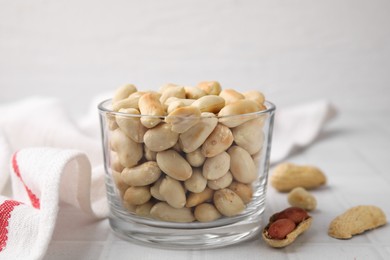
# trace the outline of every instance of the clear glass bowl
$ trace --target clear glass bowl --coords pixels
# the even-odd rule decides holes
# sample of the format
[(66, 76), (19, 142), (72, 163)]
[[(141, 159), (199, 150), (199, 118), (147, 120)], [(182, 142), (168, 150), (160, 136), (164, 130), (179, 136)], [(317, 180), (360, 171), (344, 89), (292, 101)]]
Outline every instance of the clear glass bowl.
[[(128, 126), (122, 122), (138, 122), (143, 119), (160, 121), (160, 125), (166, 123), (166, 117), (162, 117), (116, 112), (112, 110), (111, 100), (106, 100), (98, 105), (100, 117), (106, 177), (106, 183), (107, 193), (110, 210), (109, 222), (111, 227), (117, 235), (126, 240), (156, 247), (180, 249), (197, 249), (221, 247), (241, 242), (252, 238), (258, 235), (263, 227), (263, 214), (265, 207), (266, 193), (273, 122), (275, 107), (271, 102), (265, 101), (266, 110), (252, 113), (232, 116), (218, 117), (218, 125), (233, 121), (233, 125), (227, 123), (235, 138), (231, 146), (242, 145), (250, 150), (252, 159), (256, 169), (256, 179), (248, 184), (253, 192), (249, 202), (245, 203), (245, 209), (241, 212), (232, 216), (223, 216), (215, 220), (208, 222), (195, 221), (182, 223), (157, 219), (144, 210), (140, 214), (137, 210), (137, 206), (131, 205), (124, 200), (124, 195), (130, 185), (123, 182), (121, 171), (125, 168), (118, 157), (120, 151), (117, 146), (125, 146), (126, 142), (113, 141), (114, 136), (113, 132), (120, 129), (121, 133), (131, 131), (128, 135), (134, 135), (138, 140), (136, 153), (131, 152), (126, 156), (136, 156), (137, 165), (156, 159), (152, 156), (145, 154), (145, 145), (142, 138), (147, 130), (142, 126), (123, 129)], [(167, 149), (175, 149), (185, 159), (187, 154), (182, 151), (184, 144), (179, 140), (177, 144)], [(152, 205), (161, 202), (152, 196), (149, 201)], [(215, 120), (215, 117), (202, 117), (198, 123), (207, 120)], [(173, 122), (185, 122), (188, 118), (178, 118)], [(251, 122), (259, 122), (258, 126), (250, 126)], [(156, 183), (145, 185), (149, 189)], [(160, 179), (167, 175), (162, 171)], [(139, 155), (140, 145), (143, 154)], [(186, 190), (187, 199), (190, 191)], [(214, 204), (213, 198), (208, 203)], [(202, 169), (203, 165), (194, 168)], [(122, 121), (118, 127), (118, 120)], [(233, 181), (237, 181), (234, 174)], [(185, 182), (180, 181), (183, 187)], [(194, 212), (195, 206), (190, 211)], [(255, 146), (261, 144), (261, 148)]]

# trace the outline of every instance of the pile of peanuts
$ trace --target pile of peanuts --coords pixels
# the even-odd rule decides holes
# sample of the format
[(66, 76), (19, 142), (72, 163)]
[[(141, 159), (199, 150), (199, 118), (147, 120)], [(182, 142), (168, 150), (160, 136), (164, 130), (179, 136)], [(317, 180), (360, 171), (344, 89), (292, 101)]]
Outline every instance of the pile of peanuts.
[(172, 84), (166, 84), (158, 91), (138, 91), (134, 85), (129, 84), (118, 88), (112, 100), (112, 110), (119, 113), (108, 114), (107, 119), (109, 131), (110, 163), (113, 178), (125, 208), (136, 215), (172, 222), (209, 222), (224, 217), (231, 217), (242, 213), (252, 198), (252, 184), (258, 177), (258, 162), (261, 155), (264, 138), (263, 127), (266, 116), (252, 112), (265, 110), (264, 95), (257, 91), (239, 92), (232, 89), (222, 89), (217, 81), (206, 81), (194, 86), (183, 86)]

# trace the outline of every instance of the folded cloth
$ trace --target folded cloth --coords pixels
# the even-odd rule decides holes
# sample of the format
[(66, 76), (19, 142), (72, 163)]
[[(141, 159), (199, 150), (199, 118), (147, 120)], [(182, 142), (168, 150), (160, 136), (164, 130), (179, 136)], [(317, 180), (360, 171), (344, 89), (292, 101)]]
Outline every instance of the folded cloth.
[[(40, 259), (44, 256), (56, 225), (57, 216), (61, 203), (67, 203), (91, 216), (91, 219), (107, 217), (108, 211), (105, 194), (103, 158), (100, 135), (98, 116), (96, 107), (98, 98), (94, 101), (90, 112), (79, 122), (72, 120), (63, 106), (57, 99), (49, 98), (33, 97), (14, 103), (0, 106), (0, 259)], [(319, 101), (291, 108), (277, 109), (275, 119), (271, 162), (277, 162), (283, 160), (297, 148), (307, 146), (314, 141), (327, 121), (335, 115), (335, 109), (326, 101)]]

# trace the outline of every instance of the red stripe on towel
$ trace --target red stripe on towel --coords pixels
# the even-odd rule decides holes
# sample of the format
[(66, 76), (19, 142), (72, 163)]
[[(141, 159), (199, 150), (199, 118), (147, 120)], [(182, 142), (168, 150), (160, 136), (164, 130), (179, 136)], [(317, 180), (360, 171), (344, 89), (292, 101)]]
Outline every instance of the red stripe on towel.
[(10, 200), (5, 200), (0, 206), (0, 253), (6, 246), (6, 245), (8, 238), (8, 230), (9, 220), (11, 216), (11, 212), (13, 211), (15, 207), (21, 204), (21, 203), (16, 201)]
[(29, 197), (33, 207), (39, 209), (40, 207), (40, 201), (38, 197), (34, 194), (24, 182), (21, 176), (19, 168), (16, 157), (17, 153), (14, 153), (13, 157), (12, 158), (12, 164), (14, 172), (20, 180), (24, 186)]

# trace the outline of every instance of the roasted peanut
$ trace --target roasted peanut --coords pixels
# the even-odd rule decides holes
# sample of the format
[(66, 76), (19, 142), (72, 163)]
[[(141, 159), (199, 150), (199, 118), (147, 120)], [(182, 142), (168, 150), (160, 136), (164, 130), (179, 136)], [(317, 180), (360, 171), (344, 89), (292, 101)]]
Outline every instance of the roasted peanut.
[(167, 88), (161, 93), (160, 102), (162, 104), (164, 104), (166, 100), (170, 97), (176, 97), (181, 99), (185, 99), (186, 97), (185, 91), (183, 86), (172, 86)]
[(230, 156), (230, 170), (233, 175), (234, 179), (240, 182), (247, 184), (252, 182), (256, 180), (257, 176), (257, 170), (250, 154), (244, 149), (238, 146), (233, 146), (228, 149), (228, 153)]
[(297, 187), (302, 187), (306, 189), (313, 189), (325, 184), (326, 182), (326, 178), (322, 171), (316, 167), (310, 166), (301, 166), (290, 163), (280, 163), (274, 170), (270, 178), (271, 185), (279, 191), (283, 192), (287, 192)]
[(144, 135), (147, 129), (142, 124), (138, 115), (140, 114), (138, 110), (134, 108), (130, 108), (124, 109), (123, 108), (119, 110), (119, 112), (124, 114), (117, 114), (116, 117), (116, 122), (119, 128), (129, 137), (134, 141), (138, 143), (142, 143), (143, 141)]
[(245, 209), (245, 205), (244, 203), (238, 195), (229, 189), (225, 188), (217, 191), (215, 191), (213, 199), (215, 206), (222, 215), (227, 216), (234, 216), (240, 214)]
[(243, 148), (251, 155), (252, 155), (260, 151), (263, 145), (264, 139), (264, 134), (262, 129), (264, 122), (264, 118), (255, 118), (248, 121), (232, 129), (232, 133), (234, 138), (234, 142), (239, 146)]
[(128, 187), (129, 189), (129, 185), (123, 181), (121, 177), (121, 173), (113, 170), (112, 173), (112, 177), (116, 186), (118, 189), (120, 195), (122, 198), (124, 194), (127, 189)]
[(207, 186), (211, 189), (215, 190), (219, 190), (225, 188), (226, 188), (232, 183), (233, 177), (229, 170), (228, 172), (221, 177), (217, 179), (213, 180), (208, 180), (207, 182)]
[(157, 163), (161, 170), (168, 175), (173, 178), (177, 180), (184, 181), (190, 178), (192, 174), (192, 168), (186, 160), (177, 152), (171, 149), (171, 150), (162, 151), (157, 153), (157, 158), (156, 156)]
[(256, 102), (260, 108), (264, 108), (264, 104), (265, 98), (263, 94), (263, 93), (260, 92), (255, 90), (250, 90), (252, 91), (247, 91), (243, 93), (245, 99), (252, 100)]
[(182, 107), (178, 108), (173, 111), (166, 117), (165, 121), (170, 124), (171, 124), (172, 128), (172, 132), (173, 131), (177, 133), (183, 133), (199, 122), (201, 114), (200, 110), (198, 108), (190, 106), (185, 106), (187, 107)]
[(353, 236), (364, 232), (370, 230), (374, 229), (386, 224), (386, 216), (382, 210), (379, 207), (371, 205), (361, 205), (350, 208), (342, 214), (338, 216), (330, 223), (328, 231), (329, 236), (340, 239), (349, 239)]
[(225, 89), (221, 91), (219, 95), (220, 97), (224, 98), (225, 102), (225, 106), (226, 105), (233, 103), (238, 100), (246, 98), (245, 97), (245, 96), (237, 91), (232, 89)]
[(112, 148), (117, 154), (119, 158), (120, 163), (124, 166), (129, 168), (135, 166), (142, 157), (142, 153), (143, 149), (141, 144), (137, 143), (127, 136), (126, 136), (119, 128), (111, 132), (110, 143)]
[(189, 99), (198, 99), (206, 95), (206, 93), (203, 89), (196, 87), (189, 86), (185, 86), (184, 89), (186, 94), (186, 98)]
[(146, 160), (151, 161), (156, 161), (156, 158), (157, 152), (155, 152), (151, 150), (145, 145), (144, 146), (144, 156)]
[(235, 127), (239, 125), (256, 117), (256, 115), (255, 114), (245, 115), (245, 114), (259, 111), (258, 105), (255, 101), (244, 99), (242, 99), (228, 105), (227, 105), (220, 110), (218, 114), (219, 118), (219, 122), (231, 128)]
[(123, 181), (129, 185), (132, 186), (145, 186), (153, 183), (158, 180), (161, 174), (161, 170), (160, 169), (155, 161), (149, 161), (132, 168), (126, 168), (122, 171), (121, 176)]
[(204, 113), (202, 113), (202, 117), (201, 117), (200, 121), (191, 128), (185, 132), (181, 134), (180, 134), (179, 138), (182, 149), (185, 153), (189, 153), (194, 151), (201, 146), (214, 129), (218, 123), (218, 119), (215, 117), (203, 117)]
[(301, 187), (297, 187), (290, 191), (288, 195), (288, 201), (291, 206), (298, 207), (302, 208), (309, 211), (315, 209), (317, 205), (317, 202), (314, 196), (305, 189)]
[(114, 103), (120, 100), (122, 100), (130, 96), (130, 94), (131, 94), (137, 91), (137, 87), (132, 84), (127, 84), (123, 85), (116, 90), (112, 99), (112, 103)]
[(185, 206), (186, 204), (186, 198), (185, 191), (181, 183), (178, 181), (168, 176), (166, 176), (162, 181), (159, 189), (159, 193), (161, 194), (167, 203), (171, 206), (175, 208), (181, 208)]
[(195, 168), (194, 167), (192, 176), (188, 179), (184, 181), (184, 184), (185, 188), (191, 192), (196, 193), (202, 192), (206, 187), (207, 185), (207, 180), (202, 174), (201, 170), (199, 168)]
[(175, 100), (171, 101), (172, 97), (168, 99), (165, 104), (168, 105), (167, 110), (168, 115), (176, 109), (182, 107), (190, 106), (195, 100), (193, 99), (181, 99), (175, 98)]
[(135, 210), (135, 214), (144, 217), (149, 217), (150, 215), (150, 211), (154, 204), (150, 201), (143, 204), (139, 205), (136, 206)]
[(233, 142), (233, 135), (231, 130), (227, 127), (221, 124), (218, 124), (214, 129), (213, 131), (208, 137), (205, 141), (202, 146), (202, 152), (205, 157), (213, 157), (223, 152), (229, 148)]
[(276, 213), (270, 217), (270, 223), (263, 229), (262, 236), (263, 240), (270, 246), (279, 248), (284, 247), (294, 242), (297, 237), (311, 227), (312, 218), (308, 215), (306, 211), (300, 208), (295, 208), (291, 207), (284, 210), (280, 212)]
[(221, 215), (214, 205), (209, 203), (203, 203), (196, 206), (194, 212), (195, 219), (201, 222), (210, 222), (218, 219), (222, 216)]
[(222, 152), (216, 156), (212, 157), (206, 159), (203, 165), (203, 169), (202, 173), (204, 177), (208, 180), (215, 180), (221, 177), (227, 173), (229, 169), (230, 165), (230, 157), (228, 153), (224, 152)]
[(144, 135), (144, 140), (145, 146), (147, 146), (151, 151), (158, 152), (166, 150), (172, 147), (177, 143), (179, 136), (179, 134), (171, 130), (171, 125), (166, 123), (162, 123), (157, 126), (153, 128), (147, 130), (145, 134)]
[(116, 112), (122, 109), (126, 109), (130, 108), (137, 109), (138, 111), (139, 105), (138, 107), (138, 102), (139, 98), (134, 98), (130, 96), (130, 97), (123, 99), (120, 100), (114, 103), (113, 103), (112, 107), (113, 111), (117, 111)]
[(123, 198), (127, 203), (134, 205), (140, 205), (145, 203), (148, 202), (151, 197), (150, 191), (148, 186), (141, 186), (137, 187), (129, 187), (126, 191)]
[(215, 81), (203, 81), (205, 82), (201, 82), (196, 86), (199, 88), (203, 90), (204, 90), (207, 95), (219, 95), (221, 91), (221, 86), (219, 82)]
[(162, 181), (165, 179), (160, 177), (150, 188), (150, 192), (152, 196), (156, 199), (160, 201), (165, 201), (165, 199), (162, 194), (161, 196), (160, 189), (160, 188)]
[(163, 106), (159, 100), (158, 96), (153, 93), (149, 92), (142, 95), (139, 99), (138, 105), (140, 111), (143, 116), (141, 118), (141, 122), (145, 127), (150, 128), (154, 127), (155, 126), (162, 121), (161, 116), (165, 116), (165, 110)]
[(188, 196), (185, 206), (189, 208), (193, 207), (207, 201), (211, 200), (213, 197), (214, 191), (207, 187), (201, 192), (199, 193), (190, 193)]
[(121, 164), (117, 153), (113, 151), (110, 151), (110, 165), (112, 170), (120, 173), (125, 167)]
[(199, 148), (194, 151), (189, 153), (188, 153), (185, 155), (187, 160), (190, 165), (194, 167), (198, 167), (202, 166), (206, 158), (203, 154), (200, 148)]
[(225, 106), (225, 101), (222, 97), (214, 95), (208, 95), (200, 98), (195, 101), (191, 104), (191, 106), (196, 107), (202, 112), (210, 112), (216, 114)]
[(237, 194), (242, 200), (245, 204), (248, 204), (252, 199), (253, 195), (253, 191), (252, 187), (248, 184), (244, 184), (236, 181), (234, 181), (227, 187), (231, 190)]
[(151, 216), (157, 219), (166, 221), (175, 222), (191, 222), (195, 220), (194, 216), (191, 209), (186, 207), (178, 209), (171, 206), (165, 202), (161, 202), (157, 203), (152, 207), (150, 212)]

